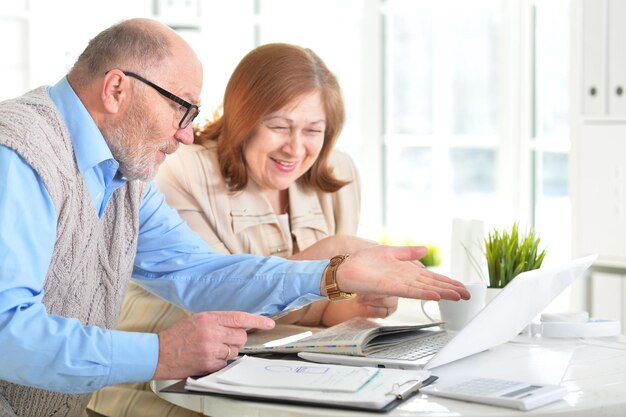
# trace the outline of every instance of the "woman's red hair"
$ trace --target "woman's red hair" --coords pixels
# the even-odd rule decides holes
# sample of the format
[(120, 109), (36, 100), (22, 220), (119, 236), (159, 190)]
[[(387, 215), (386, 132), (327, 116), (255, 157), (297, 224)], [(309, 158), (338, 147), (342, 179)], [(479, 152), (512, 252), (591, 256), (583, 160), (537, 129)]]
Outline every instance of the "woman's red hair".
[(258, 47), (247, 54), (238, 65), (231, 77), (225, 91), (222, 114), (214, 122), (208, 123), (196, 131), (196, 143), (211, 140), (218, 140), (218, 158), (221, 172), (230, 189), (236, 191), (243, 189), (248, 182), (248, 175), (243, 155), (243, 147), (266, 115), (278, 111), (298, 97), (318, 90), (321, 94), (326, 120), (323, 146), (317, 159), (312, 166), (298, 181), (301, 185), (307, 185), (326, 192), (335, 192), (347, 183), (334, 177), (328, 165), (328, 158), (342, 128), (345, 116), (342, 95), (337, 79), (328, 69), (322, 60), (311, 50), (279, 42)]

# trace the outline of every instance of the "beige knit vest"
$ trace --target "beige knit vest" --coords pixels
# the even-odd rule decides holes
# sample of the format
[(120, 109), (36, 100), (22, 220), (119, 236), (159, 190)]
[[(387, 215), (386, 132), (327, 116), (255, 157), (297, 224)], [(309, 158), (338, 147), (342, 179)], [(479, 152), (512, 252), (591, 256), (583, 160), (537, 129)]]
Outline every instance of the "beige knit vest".
[[(82, 324), (110, 328), (115, 327), (126, 287), (131, 274), (137, 245), (138, 229), (138, 212), (145, 185), (140, 182), (130, 182), (115, 191), (101, 220), (98, 215), (76, 163), (71, 142), (64, 121), (49, 97), (46, 87), (40, 87), (19, 98), (0, 103), (0, 144), (13, 149), (30, 165), (43, 181), (56, 209), (57, 229), (55, 245), (45, 281), (43, 302), (49, 314), (79, 319)], [(65, 394), (23, 386), (0, 380), (0, 416), (41, 417), (65, 417), (84, 416), (86, 406), (91, 394)]]

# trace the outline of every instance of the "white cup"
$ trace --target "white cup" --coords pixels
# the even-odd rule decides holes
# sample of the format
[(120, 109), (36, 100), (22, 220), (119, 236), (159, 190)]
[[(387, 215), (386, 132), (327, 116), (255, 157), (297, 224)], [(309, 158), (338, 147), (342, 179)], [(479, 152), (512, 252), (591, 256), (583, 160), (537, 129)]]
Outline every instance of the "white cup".
[(484, 307), (485, 303), (486, 285), (482, 282), (472, 282), (465, 285), (471, 296), (470, 300), (449, 301), (451, 300), (442, 300), (438, 302), (440, 315), (440, 319), (434, 318), (426, 311), (425, 306), (430, 300), (421, 300), (421, 309), (428, 319), (434, 322), (444, 321), (443, 327), (448, 330), (457, 331), (461, 329)]

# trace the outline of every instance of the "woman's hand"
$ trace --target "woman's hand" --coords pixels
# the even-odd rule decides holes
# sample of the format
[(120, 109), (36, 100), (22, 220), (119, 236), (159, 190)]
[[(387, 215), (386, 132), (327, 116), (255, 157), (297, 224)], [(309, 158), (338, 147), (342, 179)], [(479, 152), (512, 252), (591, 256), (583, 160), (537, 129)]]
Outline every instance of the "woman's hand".
[(398, 309), (398, 297), (393, 296), (358, 294), (352, 299), (342, 301), (330, 302), (324, 311), (321, 323), (325, 326), (332, 326), (355, 317), (380, 318), (386, 318)]

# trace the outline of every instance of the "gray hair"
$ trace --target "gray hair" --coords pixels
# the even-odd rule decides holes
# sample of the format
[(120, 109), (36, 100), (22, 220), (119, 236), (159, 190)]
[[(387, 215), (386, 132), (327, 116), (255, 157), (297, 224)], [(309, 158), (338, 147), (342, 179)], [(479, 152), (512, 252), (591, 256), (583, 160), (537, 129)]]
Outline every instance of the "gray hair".
[(85, 84), (108, 71), (117, 68), (124, 70), (130, 70), (144, 73), (151, 68), (158, 66), (165, 59), (171, 55), (171, 44), (165, 31), (159, 30), (155, 24), (143, 19), (133, 19), (119, 22), (101, 32), (89, 42), (86, 48), (79, 57), (70, 73), (74, 82), (80, 85)]

